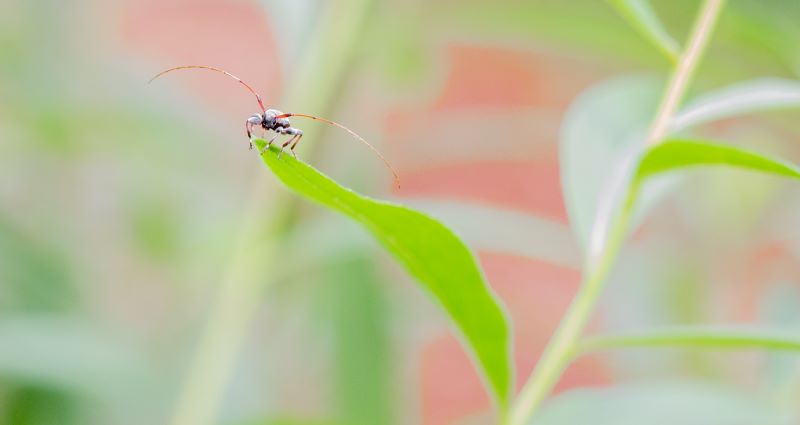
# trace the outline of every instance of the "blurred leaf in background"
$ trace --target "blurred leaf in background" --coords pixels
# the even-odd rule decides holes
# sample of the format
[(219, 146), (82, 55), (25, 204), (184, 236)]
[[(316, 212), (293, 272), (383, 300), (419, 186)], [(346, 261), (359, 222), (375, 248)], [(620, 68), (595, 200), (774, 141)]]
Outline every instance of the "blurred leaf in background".
[(77, 310), (81, 305), (79, 291), (75, 284), (73, 275), (65, 256), (53, 247), (43, 246), (43, 242), (33, 240), (20, 230), (14, 227), (0, 214), (0, 280), (3, 284), (0, 294), (5, 294), (0, 301), (0, 307), (4, 310), (57, 311), (63, 312)]
[(5, 406), (4, 417), (0, 417), (0, 424), (7, 425), (36, 425), (83, 424), (88, 420), (88, 412), (83, 403), (85, 401), (68, 393), (55, 390), (46, 386), (29, 386), (21, 385), (5, 396)]
[(759, 397), (723, 386), (696, 381), (678, 381), (674, 380), (628, 384), (606, 389), (586, 389), (574, 390), (555, 397), (543, 408), (539, 416), (530, 425), (582, 425), (601, 424), (632, 425), (639, 424), (662, 425), (680, 424), (695, 425), (721, 424), (736, 425), (758, 424), (773, 425), (791, 425), (798, 419), (791, 412), (777, 408)]
[(326, 269), (330, 277), (325, 289), (333, 306), (331, 326), (334, 337), (333, 366), (335, 373), (332, 395), (336, 401), (338, 423), (357, 425), (389, 425), (395, 422), (393, 418), (393, 401), (397, 396), (393, 376), (396, 366), (393, 362), (389, 316), (390, 312), (386, 297), (386, 282), (379, 281), (375, 268), (375, 259), (368, 256), (356, 256)]

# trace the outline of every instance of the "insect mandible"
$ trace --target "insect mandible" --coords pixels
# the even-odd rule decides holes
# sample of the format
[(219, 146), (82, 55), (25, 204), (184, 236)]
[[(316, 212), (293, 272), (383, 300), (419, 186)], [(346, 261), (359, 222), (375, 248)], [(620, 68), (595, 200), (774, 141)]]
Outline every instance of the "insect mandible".
[(278, 158), (283, 154), (284, 150), (288, 147), (291, 154), (296, 157), (295, 148), (304, 135), (302, 130), (291, 125), (289, 118), (294, 117), (306, 118), (322, 122), (342, 129), (371, 149), (381, 160), (394, 177), (395, 183), (399, 188), (399, 176), (395, 170), (378, 150), (358, 134), (341, 124), (330, 120), (306, 114), (294, 113), (284, 113), (279, 110), (265, 107), (261, 97), (251, 86), (236, 76), (222, 69), (209, 66), (197, 65), (188, 65), (170, 68), (159, 73), (150, 79), (149, 83), (169, 72), (191, 69), (204, 69), (221, 73), (237, 81), (254, 95), (262, 113), (255, 113), (246, 120), (245, 126), (251, 150), (253, 146), (252, 137), (254, 128), (262, 128), (265, 132), (272, 131), (276, 133), (259, 152), (263, 154), (280, 135), (290, 135), (288, 140), (282, 143)]

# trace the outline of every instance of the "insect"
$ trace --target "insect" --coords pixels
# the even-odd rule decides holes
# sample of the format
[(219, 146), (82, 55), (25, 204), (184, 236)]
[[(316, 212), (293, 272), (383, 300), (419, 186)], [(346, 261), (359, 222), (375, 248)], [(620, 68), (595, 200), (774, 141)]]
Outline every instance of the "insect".
[(253, 148), (252, 136), (254, 129), (260, 127), (266, 132), (272, 131), (276, 133), (259, 152), (263, 154), (280, 135), (289, 135), (289, 139), (282, 143), (278, 158), (283, 154), (284, 150), (288, 147), (291, 154), (296, 158), (295, 148), (304, 135), (303, 131), (291, 125), (289, 118), (294, 117), (306, 118), (322, 122), (342, 129), (371, 149), (381, 160), (394, 177), (395, 183), (399, 188), (399, 177), (397, 173), (385, 158), (377, 149), (356, 133), (343, 125), (330, 120), (306, 114), (294, 113), (284, 113), (279, 110), (265, 107), (261, 97), (250, 85), (234, 75), (222, 69), (208, 66), (194, 65), (187, 65), (170, 68), (159, 73), (150, 79), (149, 83), (170, 72), (191, 69), (204, 69), (221, 73), (237, 81), (254, 95), (262, 113), (256, 113), (249, 117), (245, 123), (247, 136), (250, 141), (250, 149)]

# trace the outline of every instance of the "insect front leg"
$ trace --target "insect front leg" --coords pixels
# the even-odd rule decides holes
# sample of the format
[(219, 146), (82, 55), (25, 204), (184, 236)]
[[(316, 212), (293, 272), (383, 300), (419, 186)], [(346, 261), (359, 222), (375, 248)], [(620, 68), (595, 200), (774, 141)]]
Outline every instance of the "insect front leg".
[(252, 137), (252, 124), (249, 120), (247, 121), (246, 122), (246, 133), (248, 138), (249, 144), (249, 149), (252, 150), (254, 145), (253, 146)]
[(281, 133), (276, 132), (276, 133), (267, 143), (264, 148), (260, 150), (261, 155), (262, 154), (268, 150), (271, 146), (273, 142), (277, 139), (280, 134)]

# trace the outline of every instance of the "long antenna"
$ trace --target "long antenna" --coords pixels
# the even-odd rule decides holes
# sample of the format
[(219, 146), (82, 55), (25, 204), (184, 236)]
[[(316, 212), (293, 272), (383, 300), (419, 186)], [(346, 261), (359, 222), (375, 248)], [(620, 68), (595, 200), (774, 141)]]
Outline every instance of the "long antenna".
[(400, 179), (398, 174), (388, 161), (376, 148), (355, 132), (341, 124), (330, 120), (306, 114), (292, 113), (284, 113), (276, 117), (276, 119), (294, 117), (301, 117), (319, 121), (326, 123), (344, 130), (371, 149), (382, 161), (393, 176), (395, 181), (395, 184), (399, 189), (400, 185)]
[(165, 74), (173, 71), (189, 69), (205, 69), (215, 71), (226, 75), (236, 80), (255, 96), (258, 103), (264, 113), (266, 112), (266, 109), (259, 94), (249, 85), (239, 78), (232, 74), (224, 70), (208, 66), (194, 65), (188, 65), (186, 66), (180, 66), (168, 69), (163, 71), (151, 78), (148, 84)]

